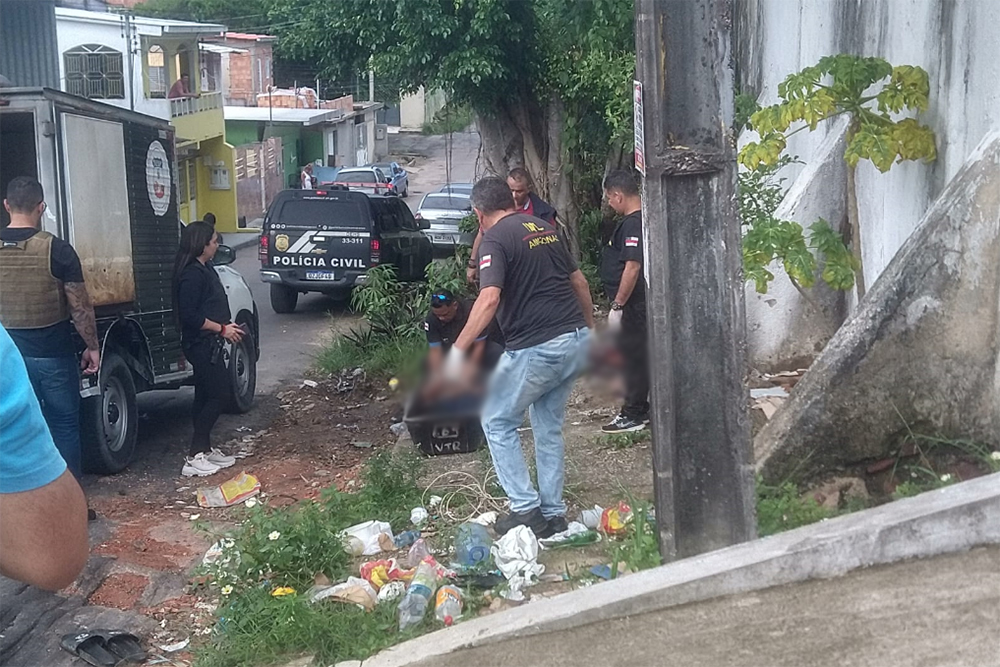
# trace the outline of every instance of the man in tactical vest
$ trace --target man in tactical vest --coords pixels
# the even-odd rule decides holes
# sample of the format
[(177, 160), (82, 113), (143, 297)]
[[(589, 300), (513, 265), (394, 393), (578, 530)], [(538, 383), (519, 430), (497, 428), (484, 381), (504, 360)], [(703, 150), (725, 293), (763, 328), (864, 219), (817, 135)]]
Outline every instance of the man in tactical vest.
[[(10, 224), (0, 231), (0, 321), (7, 330), (24, 359), (28, 374), (54, 442), (73, 475), (79, 480), (82, 470), (79, 418), (80, 408), (80, 368), (86, 374), (95, 374), (99, 367), (99, 345), (94, 311), (85, 285), (79, 256), (68, 243), (40, 229), (40, 221), (46, 208), (42, 186), (36, 179), (17, 176), (8, 184), (4, 206), (10, 217)], [(71, 321), (86, 347), (79, 365), (71, 332)]]

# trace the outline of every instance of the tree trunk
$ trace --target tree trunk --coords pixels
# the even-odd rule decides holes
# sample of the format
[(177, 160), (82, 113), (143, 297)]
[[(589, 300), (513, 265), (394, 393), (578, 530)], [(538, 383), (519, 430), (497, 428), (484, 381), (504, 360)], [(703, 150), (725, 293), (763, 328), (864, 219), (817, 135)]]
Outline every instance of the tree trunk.
[(522, 165), (531, 175), (535, 192), (557, 209), (561, 227), (575, 256), (580, 256), (578, 226), (580, 208), (567, 165), (575, 157), (564, 155), (562, 139), (565, 115), (561, 101), (552, 97), (544, 109), (540, 109), (534, 104), (509, 104), (490, 113), (477, 113), (477, 122), (482, 142), (482, 156), (488, 173), (504, 177), (511, 168)]
[[(856, 166), (847, 165), (847, 185), (846, 189), (847, 201), (847, 211), (851, 234), (851, 240), (852, 252), (856, 260), (858, 269), (855, 273), (857, 300), (861, 301), (866, 292), (860, 223), (856, 187)], [(853, 121), (848, 133), (847, 140), (849, 146), (858, 130), (858, 121)]]

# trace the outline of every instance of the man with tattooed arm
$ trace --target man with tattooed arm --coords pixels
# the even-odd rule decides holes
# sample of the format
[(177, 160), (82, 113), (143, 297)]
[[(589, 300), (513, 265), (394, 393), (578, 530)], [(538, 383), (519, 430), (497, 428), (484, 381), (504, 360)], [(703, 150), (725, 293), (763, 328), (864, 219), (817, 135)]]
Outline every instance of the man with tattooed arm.
[[(79, 419), (80, 408), (79, 373), (95, 374), (99, 367), (99, 344), (94, 311), (85, 285), (80, 259), (70, 244), (39, 228), (46, 207), (42, 186), (36, 179), (17, 176), (8, 183), (4, 206), (10, 217), (10, 224), (0, 231), (0, 322), (7, 330), (24, 359), (29, 378), (56, 446), (72, 474), (79, 480), (82, 470), (82, 460)], [(87, 346), (78, 365), (71, 332), (71, 323)]]

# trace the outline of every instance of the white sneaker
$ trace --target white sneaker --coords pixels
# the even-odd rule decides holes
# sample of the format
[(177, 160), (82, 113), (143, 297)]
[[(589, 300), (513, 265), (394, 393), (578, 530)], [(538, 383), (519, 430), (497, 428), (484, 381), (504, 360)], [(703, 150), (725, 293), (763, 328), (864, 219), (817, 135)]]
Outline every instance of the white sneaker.
[(200, 453), (192, 457), (186, 458), (181, 474), (184, 476), (209, 476), (219, 471), (221, 467), (209, 461), (204, 453)]
[(207, 461), (215, 465), (220, 468), (227, 468), (235, 465), (236, 457), (227, 455), (217, 448), (213, 448), (206, 456)]

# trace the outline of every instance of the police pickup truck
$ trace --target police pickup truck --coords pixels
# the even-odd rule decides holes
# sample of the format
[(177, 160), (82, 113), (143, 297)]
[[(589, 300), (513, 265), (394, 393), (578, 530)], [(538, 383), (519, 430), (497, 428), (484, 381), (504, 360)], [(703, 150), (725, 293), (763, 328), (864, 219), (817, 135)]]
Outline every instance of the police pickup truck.
[(278, 194), (266, 213), (259, 243), (262, 281), (270, 284), (270, 303), (276, 313), (294, 312), (299, 293), (318, 292), (345, 300), (354, 287), (364, 284), (367, 269), (389, 263), (396, 267), (397, 277), (404, 282), (425, 280), (425, 269), (432, 260), (432, 245), (422, 232), (429, 225), (417, 221), (406, 205), (398, 197), (369, 195), (336, 185), (316, 190), (286, 190)]

